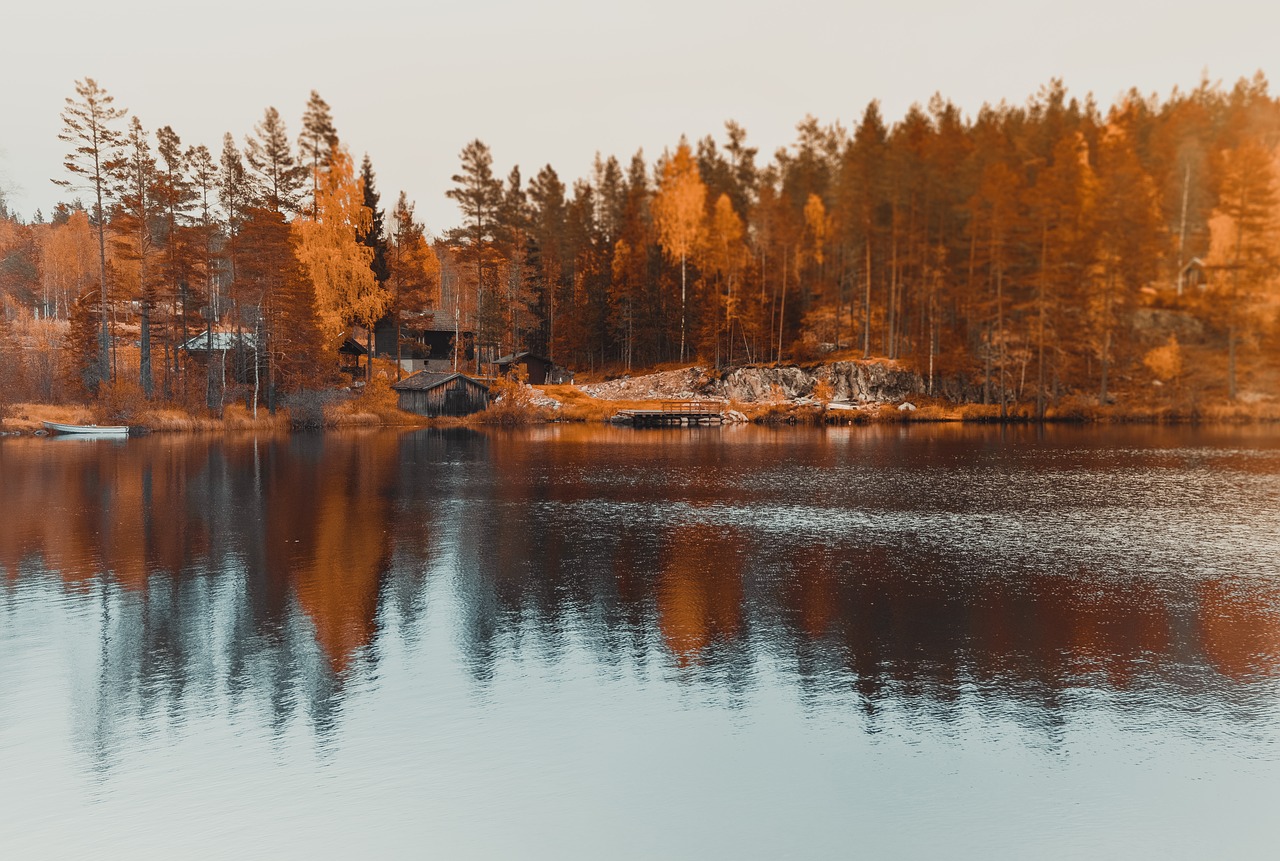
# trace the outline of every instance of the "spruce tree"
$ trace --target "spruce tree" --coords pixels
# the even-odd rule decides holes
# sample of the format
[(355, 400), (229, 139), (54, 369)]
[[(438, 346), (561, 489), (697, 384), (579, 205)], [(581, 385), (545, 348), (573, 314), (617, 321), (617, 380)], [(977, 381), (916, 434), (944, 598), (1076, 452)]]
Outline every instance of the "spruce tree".
[[(379, 289), (384, 288), (389, 278), (387, 238), (384, 233), (384, 210), (379, 207), (380, 195), (376, 189), (375, 178), (370, 158), (366, 152), (361, 163), (360, 174), (364, 205), (371, 214), (368, 227), (357, 231), (357, 238), (359, 242), (372, 250), (370, 265)], [(371, 379), (371, 373), (373, 353), (372, 336), (372, 324), (366, 329), (366, 380)]]

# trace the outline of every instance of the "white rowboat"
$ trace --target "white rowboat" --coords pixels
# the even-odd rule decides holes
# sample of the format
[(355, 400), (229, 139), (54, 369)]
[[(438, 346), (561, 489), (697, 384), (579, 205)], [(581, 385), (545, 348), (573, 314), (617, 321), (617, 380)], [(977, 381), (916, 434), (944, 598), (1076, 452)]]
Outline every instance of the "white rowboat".
[(109, 426), (64, 424), (48, 421), (42, 421), (43, 426), (51, 432), (65, 434), (77, 434), (107, 436), (124, 436), (128, 434), (128, 426)]

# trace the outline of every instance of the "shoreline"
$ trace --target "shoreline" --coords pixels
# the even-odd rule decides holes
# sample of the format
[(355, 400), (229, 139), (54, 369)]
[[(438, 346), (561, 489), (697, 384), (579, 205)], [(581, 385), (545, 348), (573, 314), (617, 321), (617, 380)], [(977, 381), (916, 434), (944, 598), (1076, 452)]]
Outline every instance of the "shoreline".
[[(725, 413), (737, 416), (724, 420), (721, 426), (802, 427), (817, 428), (879, 425), (956, 424), (1022, 426), (1042, 425), (1203, 427), (1208, 426), (1253, 426), (1280, 424), (1280, 409), (1260, 410), (1251, 405), (1217, 404), (1194, 410), (1163, 407), (1128, 409), (1113, 407), (1051, 412), (1037, 418), (1033, 409), (1011, 410), (1001, 417), (994, 405), (926, 403), (906, 409), (888, 402), (830, 406), (789, 402), (761, 404), (725, 402)], [(463, 417), (424, 417), (399, 411), (345, 411), (326, 417), (323, 422), (296, 426), (284, 408), (272, 416), (263, 411), (255, 418), (240, 407), (221, 418), (195, 415), (173, 408), (151, 411), (127, 422), (131, 436), (182, 434), (237, 434), (247, 432), (281, 434), (322, 431), (443, 428), (510, 429), (561, 424), (631, 427), (612, 418), (621, 409), (656, 408), (662, 401), (600, 399), (588, 396), (555, 409), (524, 404), (505, 410), (493, 409)], [(0, 437), (41, 437), (49, 434), (42, 422), (46, 420), (78, 425), (94, 423), (89, 405), (14, 404), (0, 423)]]

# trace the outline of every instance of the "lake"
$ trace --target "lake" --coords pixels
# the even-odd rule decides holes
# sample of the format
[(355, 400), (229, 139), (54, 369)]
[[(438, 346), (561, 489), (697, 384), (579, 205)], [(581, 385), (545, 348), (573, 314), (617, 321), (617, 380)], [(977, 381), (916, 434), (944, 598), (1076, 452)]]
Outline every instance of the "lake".
[(0, 857), (363, 858), (1274, 857), (1280, 829), (1280, 432), (1273, 428), (1112, 428), (921, 425), (820, 430), (743, 427), (679, 430), (560, 426), (501, 432), (419, 430), (267, 438), (3, 439), (0, 450)]

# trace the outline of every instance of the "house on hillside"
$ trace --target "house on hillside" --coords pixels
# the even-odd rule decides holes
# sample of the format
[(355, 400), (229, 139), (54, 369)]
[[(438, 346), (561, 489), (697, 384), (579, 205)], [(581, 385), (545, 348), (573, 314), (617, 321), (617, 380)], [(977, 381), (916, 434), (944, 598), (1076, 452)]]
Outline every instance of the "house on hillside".
[(254, 378), (254, 361), (258, 358), (260, 375), (265, 379), (266, 373), (265, 356), (258, 353), (256, 333), (249, 331), (211, 330), (207, 329), (185, 341), (177, 348), (202, 369), (207, 368), (211, 361), (215, 366), (215, 375), (243, 383), (251, 383)]
[(489, 389), (485, 384), (460, 373), (439, 373), (428, 371), (419, 371), (392, 385), (398, 396), (398, 405), (400, 409), (427, 417), (450, 416), (463, 416), (482, 411), (488, 407)]
[(432, 315), (428, 314), (414, 320), (402, 322), (399, 328), (399, 348), (397, 352), (397, 333), (395, 321), (390, 315), (378, 320), (374, 327), (374, 355), (394, 361), (399, 354), (402, 369), (409, 372), (426, 371), (451, 373), (457, 368), (473, 368), (475, 361), (475, 340), (473, 331), (454, 328), (453, 321), (437, 323)]
[(526, 379), (530, 385), (559, 384), (572, 383), (573, 374), (563, 367), (556, 364), (550, 359), (524, 350), (498, 359), (494, 363), (498, 374), (509, 375), (519, 367), (524, 366), (527, 374)]

